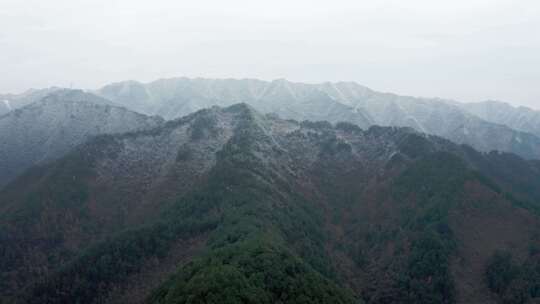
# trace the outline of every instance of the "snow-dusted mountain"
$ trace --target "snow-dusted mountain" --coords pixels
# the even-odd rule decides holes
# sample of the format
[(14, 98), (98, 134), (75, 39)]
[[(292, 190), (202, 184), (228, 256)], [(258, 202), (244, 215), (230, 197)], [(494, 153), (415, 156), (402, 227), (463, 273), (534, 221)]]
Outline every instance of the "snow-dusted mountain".
[(56, 91), (61, 90), (61, 88), (55, 87), (43, 89), (30, 89), (23, 93), (19, 94), (0, 94), (0, 116), (12, 110), (22, 107), (40, 100), (46, 96)]
[(145, 84), (133, 81), (120, 82), (108, 85), (99, 90), (98, 94), (126, 107), (150, 115), (160, 115), (168, 119), (177, 118), (197, 110), (215, 105), (225, 106), (244, 101), (263, 113), (275, 113), (284, 118), (300, 120), (326, 120), (334, 123), (341, 121), (354, 123), (365, 129), (371, 125), (411, 127), (419, 131), (440, 136), (461, 144), (467, 144), (481, 151), (496, 150), (515, 153), (527, 158), (540, 158), (540, 137), (523, 128), (513, 129), (515, 124), (509, 125), (471, 113), (453, 101), (438, 99), (418, 98), (378, 92), (352, 82), (312, 84), (296, 83), (281, 79), (269, 82), (250, 79), (204, 79), (175, 78), (159, 80)]
[(459, 107), (487, 121), (505, 125), (517, 130), (531, 133), (537, 136), (540, 136), (540, 112), (523, 106), (515, 107), (507, 103), (498, 101), (483, 101), (485, 102), (469, 103), (462, 103), (458, 104)]
[(241, 102), (249, 104), (259, 111), (267, 113), (275, 113), (286, 119), (305, 120), (327, 120), (331, 122), (346, 121), (354, 123), (365, 129), (374, 123), (366, 112), (357, 110), (336, 100), (324, 92), (317, 86), (299, 83), (293, 83), (282, 79), (269, 82), (251, 79), (200, 79), (177, 78), (158, 80), (147, 84), (131, 81), (116, 83), (108, 85), (99, 90), (99, 94), (119, 104), (136, 111), (150, 115), (159, 115), (167, 119), (172, 119), (184, 116), (200, 109), (216, 106), (227, 106)]
[(250, 105), (240, 104), (224, 108), (212, 107), (148, 130), (100, 137), (87, 141), (59, 160), (29, 170), (0, 192), (0, 297), (10, 303), (137, 303), (160, 304), (185, 303), (220, 303), (234, 291), (233, 303), (404, 303), (458, 303), (495, 303), (508, 295), (486, 285), (486, 278), (498, 279), (490, 269), (499, 269), (493, 261), (502, 251), (524, 260), (513, 266), (518, 274), (507, 285), (513, 295), (535, 287), (540, 277), (536, 250), (539, 246), (540, 161), (527, 161), (511, 154), (479, 152), (436, 136), (421, 134), (409, 128), (371, 127), (366, 131), (350, 123), (298, 122), (256, 112)]
[(440, 136), (451, 140), (457, 143), (469, 145), (480, 151), (488, 151), (495, 150), (514, 153), (527, 158), (540, 158), (540, 137), (520, 129), (513, 129), (513, 125), (507, 125), (491, 118), (487, 119), (465, 110), (453, 101), (434, 98), (421, 98), (378, 92), (354, 83), (323, 84), (322, 89), (332, 95), (340, 102), (348, 105), (356, 109), (366, 111), (376, 124), (383, 126), (394, 126), (411, 127), (419, 131)]
[(55, 159), (64, 155), (77, 145), (91, 137), (100, 134), (111, 134), (146, 129), (158, 126), (162, 123), (162, 119), (157, 117), (150, 117), (119, 107), (111, 106), (109, 101), (95, 95), (76, 90), (58, 90), (38, 101), (18, 109), (14, 110), (0, 117), (0, 188), (31, 166)]

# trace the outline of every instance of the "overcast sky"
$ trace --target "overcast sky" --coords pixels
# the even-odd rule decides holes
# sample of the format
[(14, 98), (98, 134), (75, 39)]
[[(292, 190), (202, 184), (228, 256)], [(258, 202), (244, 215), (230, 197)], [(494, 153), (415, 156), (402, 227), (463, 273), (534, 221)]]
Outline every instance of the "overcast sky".
[(0, 93), (16, 93), (32, 87), (67, 86), (95, 88), (110, 82), (131, 79), (146, 81), (167, 77), (218, 77), (274, 79), (279, 78), (308, 82), (352, 80), (377, 90), (417, 96), (436, 96), (465, 101), (496, 99), (540, 109), (540, 1), (536, 0), (387, 0), (356, 1), (280, 0), (227, 0), (151, 0), (0, 0)]

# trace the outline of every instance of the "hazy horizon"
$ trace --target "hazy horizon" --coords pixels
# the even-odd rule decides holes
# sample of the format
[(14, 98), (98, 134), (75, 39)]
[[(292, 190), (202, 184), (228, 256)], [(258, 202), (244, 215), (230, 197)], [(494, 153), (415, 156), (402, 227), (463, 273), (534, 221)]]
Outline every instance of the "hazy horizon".
[(540, 28), (540, 3), (530, 0), (516, 2), (508, 0), (462, 0), (450, 2), (418, 0), (404, 2), (396, 1), (380, 1), (369, 3), (350, 1), (275, 1), (271, 3), (238, 0), (226, 3), (205, 0), (194, 3), (180, 3), (170, 0), (160, 0), (151, 2), (119, 0), (115, 1), (28, 1), (4, 0), (0, 5), (0, 62), (5, 76), (0, 85), (0, 93), (19, 93), (31, 88), (41, 88), (53, 86), (95, 89), (108, 83), (131, 79), (143, 82), (172, 77), (207, 78), (254, 78), (264, 80), (283, 78), (297, 82), (353, 81), (377, 91), (422, 97), (436, 97), (465, 102), (497, 100), (540, 110), (540, 35), (535, 35), (534, 28)]

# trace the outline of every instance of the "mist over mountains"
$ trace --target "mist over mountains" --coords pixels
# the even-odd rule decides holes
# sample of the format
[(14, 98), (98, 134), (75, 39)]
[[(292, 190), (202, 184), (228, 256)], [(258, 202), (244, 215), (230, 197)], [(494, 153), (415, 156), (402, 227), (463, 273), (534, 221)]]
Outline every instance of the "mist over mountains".
[(0, 303), (455, 303), (531, 303), (540, 299), (540, 145), (538, 112), (497, 102), (466, 104), (448, 100), (416, 98), (377, 92), (352, 82), (305, 84), (279, 80), (268, 82), (256, 80), (174, 78), (144, 84), (132, 81), (111, 84), (93, 92), (58, 88), (30, 91), (21, 95), (4, 95), (4, 114), (0, 115)]
[[(32, 165), (45, 162), (62, 156), (77, 145), (95, 135), (119, 133), (157, 126), (161, 123), (159, 116), (169, 120), (185, 116), (198, 110), (215, 106), (228, 106), (241, 102), (246, 103), (262, 113), (274, 114), (285, 119), (338, 122), (350, 122), (365, 130), (373, 125), (386, 126), (409, 127), (419, 132), (441, 136), (459, 144), (466, 144), (480, 151), (497, 151), (514, 153), (528, 159), (540, 159), (540, 112), (523, 107), (515, 108), (502, 102), (460, 103), (451, 100), (417, 98), (377, 92), (352, 82), (312, 84), (295, 83), (282, 79), (269, 82), (252, 79), (204, 79), (175, 78), (158, 80), (147, 84), (131, 81), (110, 84), (94, 92), (56, 88), (38, 90), (34, 89), (19, 95), (2, 95), (4, 108), (0, 120), (2, 136), (2, 150), (0, 187)], [(134, 113), (154, 116), (148, 118)]]
[[(14, 110), (0, 117), (0, 188), (27, 169), (34, 165), (45, 163), (58, 158), (64, 155), (83, 142), (99, 134), (112, 134), (153, 128), (164, 122), (160, 117), (149, 117), (115, 106), (109, 101), (95, 95), (75, 90), (55, 90), (54, 92), (35, 102)], [(35, 98), (26, 96), (19, 99), (18, 105), (27, 103), (28, 98)], [(41, 96), (45, 92), (38, 92), (36, 96)]]
[[(256, 80), (212, 79), (198, 79), (178, 78), (160, 80), (146, 84), (130, 81), (108, 85), (97, 91), (100, 95), (126, 107), (150, 115), (159, 115), (169, 119), (183, 116), (196, 110), (214, 105), (225, 106), (244, 101), (263, 113), (275, 113), (284, 118), (299, 120), (324, 120), (332, 122), (346, 121), (356, 124), (363, 128), (373, 125), (411, 127), (418, 131), (447, 138), (457, 143), (467, 144), (481, 151), (496, 150), (515, 153), (526, 158), (540, 158), (540, 138), (537, 130), (529, 126), (538, 126), (540, 119), (537, 112), (528, 109), (530, 118), (524, 123), (517, 112), (512, 121), (503, 121), (499, 115), (482, 114), (475, 110), (474, 105), (460, 104), (449, 100), (417, 98), (377, 92), (352, 82), (313, 84), (294, 83), (283, 79), (267, 82)], [(505, 105), (500, 104), (500, 109), (494, 111), (507, 113)]]
[(459, 106), (469, 112), (485, 120), (496, 123), (508, 126), (516, 130), (527, 132), (540, 137), (540, 129), (539, 120), (540, 112), (526, 107), (514, 107), (510, 104), (498, 101), (484, 101), (486, 102), (470, 103), (461, 103)]
[(10, 111), (38, 101), (55, 91), (61, 89), (53, 87), (54, 88), (42, 89), (31, 89), (21, 94), (0, 94), (0, 116)]

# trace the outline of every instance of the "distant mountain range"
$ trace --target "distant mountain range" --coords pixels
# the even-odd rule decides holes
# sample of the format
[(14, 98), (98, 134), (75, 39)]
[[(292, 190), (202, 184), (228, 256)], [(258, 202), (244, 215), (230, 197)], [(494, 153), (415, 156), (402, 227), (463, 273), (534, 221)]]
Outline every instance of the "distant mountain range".
[[(529, 159), (540, 159), (540, 112), (523, 107), (514, 107), (506, 103), (490, 101), (475, 103), (461, 103), (450, 100), (419, 98), (377, 92), (352, 82), (312, 84), (295, 83), (282, 79), (269, 82), (252, 79), (204, 79), (174, 78), (158, 80), (147, 84), (131, 81), (110, 84), (93, 93), (109, 100), (111, 105), (122, 106), (130, 110), (151, 116), (156, 115), (169, 120), (187, 115), (201, 109), (213, 106), (227, 106), (240, 102), (245, 102), (264, 113), (273, 113), (287, 119), (336, 122), (343, 121), (353, 123), (365, 129), (373, 125), (388, 126), (411, 127), (418, 131), (440, 136), (458, 143), (467, 144), (481, 151), (490, 151), (495, 150), (514, 153)], [(35, 102), (61, 88), (51, 88), (42, 90), (30, 90), (20, 95), (0, 95), (0, 115)]]
[(107, 85), (96, 93), (125, 107), (148, 115), (159, 115), (168, 119), (173, 119), (213, 105), (227, 106), (240, 102), (245, 102), (264, 113), (274, 113), (286, 119), (338, 122), (343, 121), (353, 123), (365, 129), (372, 125), (410, 127), (419, 131), (440, 136), (458, 143), (467, 144), (481, 151), (496, 150), (515, 153), (524, 157), (540, 159), (540, 135), (538, 131), (540, 124), (540, 115), (534, 111), (522, 108), (513, 108), (504, 104), (492, 104), (489, 111), (483, 110), (482, 104), (460, 104), (450, 100), (417, 98), (377, 92), (352, 82), (313, 84), (296, 83), (281, 79), (270, 82), (248, 79), (239, 80), (231, 79), (202, 79), (177, 78), (160, 80), (145, 84), (133, 81), (124, 82)]
[(364, 128), (372, 124), (371, 119), (362, 112), (356, 111), (351, 107), (334, 99), (316, 86), (298, 83), (292, 83), (286, 80), (278, 80), (271, 82), (249, 79), (242, 80), (228, 79), (198, 79), (179, 78), (160, 80), (147, 84), (130, 81), (108, 85), (99, 90), (98, 94), (128, 108), (150, 115), (159, 115), (167, 119), (172, 119), (184, 116), (198, 110), (216, 105), (221, 106), (227, 106), (241, 102), (247, 103), (265, 113), (275, 113), (286, 119), (307, 120), (317, 121), (324, 120), (333, 122), (342, 121), (350, 121)]
[[(55, 160), (27, 170), (0, 193), (0, 299), (20, 303), (427, 303), (521, 303), (538, 298), (540, 229), (540, 161), (528, 161), (510, 153), (480, 153), (469, 147), (407, 128), (373, 126), (365, 130), (352, 123), (299, 122), (261, 113), (245, 103), (224, 107), (211, 107), (165, 123), (123, 109), (94, 103), (46, 100), (13, 112), (4, 118), (29, 117), (20, 124), (48, 125), (43, 121), (72, 121), (61, 134), (96, 121), (83, 130), (120, 131), (106, 125), (122, 121), (141, 131), (93, 137)], [(27, 135), (13, 136), (23, 141)]]
[(496, 101), (484, 101), (486, 102), (470, 103), (464, 103), (458, 104), (459, 107), (487, 121), (508, 126), (513, 129), (533, 134), (540, 137), (540, 111), (536, 111), (526, 107), (514, 107), (507, 103)]

